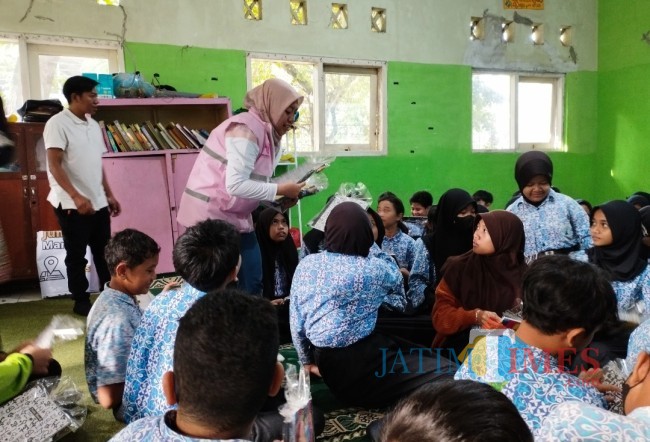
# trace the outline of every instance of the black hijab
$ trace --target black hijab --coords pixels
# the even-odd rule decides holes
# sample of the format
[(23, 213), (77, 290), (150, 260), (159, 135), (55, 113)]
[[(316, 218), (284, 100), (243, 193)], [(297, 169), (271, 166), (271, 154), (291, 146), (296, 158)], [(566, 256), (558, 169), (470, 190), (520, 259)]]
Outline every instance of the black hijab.
[(515, 166), (515, 178), (520, 190), (521, 191), (535, 176), (542, 175), (548, 179), (549, 185), (552, 184), (553, 168), (552, 161), (546, 153), (539, 151), (529, 151), (521, 155), (517, 160)]
[(289, 222), (285, 214), (273, 208), (268, 208), (260, 213), (255, 227), (260, 249), (262, 259), (263, 281), (263, 296), (269, 299), (275, 299), (275, 264), (276, 260), (284, 270), (288, 281), (288, 288), (290, 288), (291, 283), (298, 261), (298, 253), (291, 234), (288, 232), (286, 239), (280, 243), (271, 240), (269, 233), (274, 217), (279, 213), (281, 213), (289, 225)]
[(385, 233), (385, 229), (381, 218), (370, 206), (366, 210), (367, 212), (373, 219), (378, 231), (378, 235), (375, 242), (381, 249)]
[(586, 251), (590, 262), (608, 271), (614, 281), (630, 281), (640, 274), (647, 265), (647, 261), (642, 258), (641, 239), (642, 234), (641, 217), (638, 210), (626, 201), (615, 200), (594, 208), (593, 214), (598, 210), (602, 211), (611, 230), (613, 242), (607, 246), (595, 246)]
[(627, 203), (634, 205), (638, 205), (642, 208), (650, 205), (650, 200), (644, 196), (639, 194), (635, 194), (631, 196), (627, 199)]
[(325, 227), (325, 247), (327, 251), (348, 255), (367, 257), (371, 246), (374, 241), (371, 225), (366, 212), (357, 203), (351, 202), (343, 202), (335, 207), (331, 212), (327, 219)]
[(460, 255), (472, 249), (474, 220), (472, 216), (461, 218), (456, 216), (471, 203), (476, 209), (476, 203), (469, 193), (461, 189), (453, 188), (443, 194), (438, 203), (436, 213), (436, 226), (432, 236), (432, 241), (425, 241), (436, 269), (438, 282), (442, 276), (441, 270), (448, 257)]

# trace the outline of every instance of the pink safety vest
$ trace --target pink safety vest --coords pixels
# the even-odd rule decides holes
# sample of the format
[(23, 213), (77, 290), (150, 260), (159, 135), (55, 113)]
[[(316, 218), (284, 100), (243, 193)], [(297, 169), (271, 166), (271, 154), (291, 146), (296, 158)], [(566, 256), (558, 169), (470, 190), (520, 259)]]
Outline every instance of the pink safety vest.
[(268, 182), (274, 171), (275, 153), (272, 141), (272, 125), (261, 120), (256, 110), (252, 110), (231, 117), (212, 131), (205, 145), (196, 160), (181, 199), (177, 219), (181, 225), (188, 227), (207, 219), (220, 219), (231, 223), (241, 232), (250, 232), (254, 231), (251, 213), (259, 204), (259, 200), (232, 196), (227, 192), (225, 183), (227, 162), (226, 158), (225, 133), (230, 126), (235, 123), (244, 124), (253, 132), (260, 150), (251, 175), (252, 180)]

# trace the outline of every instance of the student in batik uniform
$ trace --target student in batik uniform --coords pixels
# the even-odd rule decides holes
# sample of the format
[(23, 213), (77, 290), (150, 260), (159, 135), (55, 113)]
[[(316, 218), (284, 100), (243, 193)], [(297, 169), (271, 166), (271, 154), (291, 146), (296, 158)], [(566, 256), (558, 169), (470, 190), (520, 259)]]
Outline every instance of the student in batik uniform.
[[(619, 318), (639, 323), (640, 311), (650, 314), (650, 267), (642, 254), (642, 245), (640, 241), (642, 234), (642, 225), (639, 211), (627, 202), (620, 200), (615, 200), (594, 208), (591, 226), (591, 236), (594, 246), (588, 250), (571, 253), (571, 257), (592, 263), (607, 271), (612, 280), (612, 285), (617, 297)], [(636, 304), (644, 306), (639, 311)]]
[(167, 371), (162, 378), (164, 396), (169, 404), (178, 404), (178, 408), (154, 417), (146, 417), (132, 423), (113, 438), (114, 442), (149, 441), (251, 441), (253, 422), (268, 396), (275, 396), (281, 388), (284, 371), (282, 365), (276, 361), (279, 347), (276, 315), (273, 307), (264, 299), (233, 290), (224, 290), (210, 293), (198, 300), (179, 321), (178, 331), (175, 339), (173, 371)]
[[(427, 191), (418, 191), (413, 194), (409, 201), (411, 210), (411, 215), (414, 217), (419, 217), (423, 218), (427, 216), (427, 212), (433, 203), (433, 196)], [(425, 225), (414, 222), (404, 222), (404, 223), (408, 229), (408, 235), (417, 241), (425, 232)]]
[(109, 241), (105, 248), (105, 259), (112, 277), (91, 308), (87, 321), (87, 330), (85, 344), (85, 371), (87, 383), (92, 399), (106, 409), (112, 409), (116, 419), (123, 421), (122, 396), (123, 396), (128, 356), (131, 348), (131, 344), (142, 315), (136, 296), (146, 294), (156, 277), (156, 268), (159, 258), (160, 247), (151, 237), (137, 230), (125, 229), (115, 234)]
[(178, 240), (173, 251), (174, 267), (184, 281), (180, 287), (156, 296), (144, 313), (133, 339), (127, 366), (123, 400), (125, 413), (125, 421), (129, 423), (146, 416), (160, 416), (170, 408), (163, 393), (161, 380), (164, 373), (172, 369), (174, 345), (179, 320), (197, 300), (203, 297), (207, 291), (224, 287), (229, 283), (236, 280), (239, 264), (239, 235), (236, 229), (225, 221), (215, 220), (207, 220), (189, 228)]
[(280, 328), (280, 335), (281, 343), (291, 342), (289, 327), (289, 295), (294, 272), (298, 262), (298, 252), (289, 231), (289, 220), (285, 214), (274, 208), (267, 208), (261, 212), (257, 220), (255, 228), (262, 258), (263, 280), (263, 296), (274, 305), (278, 314), (278, 321)]
[(475, 340), (473, 350), (456, 374), (455, 379), (467, 379), (490, 383), (511, 399), (535, 435), (538, 431), (542, 422), (554, 407), (569, 400), (578, 400), (602, 408), (606, 406), (603, 396), (597, 389), (562, 369), (558, 363), (558, 356), (563, 356), (566, 349), (578, 352), (582, 351), (592, 339), (593, 335), (616, 302), (612, 287), (603, 275), (592, 265), (576, 261), (564, 256), (547, 256), (534, 262), (525, 275), (523, 283), (523, 320), (516, 332), (508, 330), (497, 336)]
[(553, 174), (553, 164), (546, 153), (538, 151), (530, 151), (521, 155), (518, 159), (515, 166), (515, 178), (522, 194), (505, 209), (516, 214), (523, 221), (526, 239), (524, 253), (529, 263), (540, 255), (549, 254), (568, 254), (569, 252), (588, 248), (592, 246), (589, 234), (589, 219), (582, 207), (573, 199), (551, 189)]
[[(411, 345), (403, 345), (394, 338), (374, 332), (380, 306), (387, 305), (398, 311), (404, 311), (410, 302), (405, 295), (402, 276), (397, 268), (380, 259), (367, 256), (374, 239), (367, 215), (360, 206), (352, 202), (346, 202), (335, 207), (328, 218), (325, 229), (325, 251), (305, 257), (297, 266), (291, 293), (290, 316), (292, 336), (300, 362), (312, 373), (321, 375), (336, 398), (348, 404), (370, 407), (381, 407), (389, 405), (423, 385), (430, 382), (453, 374), (453, 368), (446, 359), (431, 357), (431, 350), (422, 348), (419, 357), (417, 351), (411, 352)], [(387, 364), (389, 368), (397, 360), (398, 371), (382, 376)]]
[(404, 214), (404, 206), (401, 200), (391, 192), (386, 192), (379, 197), (377, 212), (381, 218), (385, 231), (385, 235), (382, 244), (382, 250), (388, 254), (395, 256), (403, 276), (408, 282), (408, 276), (413, 264), (414, 254), (414, 239), (409, 236), (400, 229), (406, 229), (401, 220)]
[(631, 372), (623, 387), (623, 409), (625, 416), (606, 411), (581, 402), (567, 402), (556, 407), (544, 422), (537, 440), (541, 442), (572, 441), (646, 441), (650, 439), (650, 344), (648, 323), (646, 322), (636, 330), (643, 328), (643, 338), (636, 341), (634, 345), (640, 344), (640, 347), (633, 348), (632, 341), (639, 337), (632, 335), (630, 353), (636, 352), (634, 365), (630, 365)]
[(369, 431), (374, 439), (382, 442), (405, 441), (430, 442), (452, 441), (457, 442), (489, 441), (510, 442), (533, 442), (533, 437), (528, 427), (510, 400), (505, 396), (487, 385), (478, 382), (463, 380), (459, 381), (449, 380), (437, 382), (422, 388), (404, 400), (380, 422), (380, 436), (375, 439), (372, 428), (377, 425), (372, 423)]

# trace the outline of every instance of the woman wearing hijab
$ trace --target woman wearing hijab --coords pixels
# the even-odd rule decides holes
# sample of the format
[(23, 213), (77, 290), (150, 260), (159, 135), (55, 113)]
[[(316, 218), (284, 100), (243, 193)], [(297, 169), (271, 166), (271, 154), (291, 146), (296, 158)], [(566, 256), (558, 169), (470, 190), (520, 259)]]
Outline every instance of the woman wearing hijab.
[(591, 227), (591, 235), (594, 246), (586, 251), (575, 252), (570, 255), (575, 259), (590, 262), (607, 271), (612, 281), (612, 285), (617, 297), (620, 319), (639, 323), (639, 311), (637, 307), (638, 302), (645, 306), (641, 310), (647, 314), (650, 310), (650, 268), (643, 254), (641, 241), (642, 235), (642, 223), (639, 211), (626, 201), (615, 200), (594, 208)]
[(446, 359), (432, 357), (431, 353), (412, 351), (412, 345), (405, 345), (402, 349), (397, 339), (374, 332), (380, 306), (387, 305), (398, 311), (405, 311), (409, 302), (404, 292), (402, 277), (398, 267), (368, 254), (374, 239), (367, 213), (356, 203), (346, 202), (334, 207), (327, 220), (325, 230), (325, 250), (320, 253), (307, 256), (298, 264), (291, 289), (290, 318), (292, 337), (300, 361), (312, 373), (321, 375), (334, 395), (347, 404), (368, 407), (383, 407), (391, 404), (421, 386), (438, 378), (453, 376), (454, 370)]
[(248, 92), (244, 101), (246, 111), (233, 116), (214, 129), (196, 160), (181, 200), (177, 220), (181, 225), (188, 227), (206, 219), (218, 219), (228, 221), (240, 231), (242, 264), (238, 275), (239, 287), (253, 294), (262, 294), (262, 275), (260, 249), (255, 234), (251, 214), (261, 201), (273, 201), (278, 194), (292, 199), (294, 205), (300, 190), (305, 184), (289, 183), (277, 184), (268, 182), (279, 160), (281, 138), (293, 125), (297, 111), (303, 99), (290, 85), (279, 79), (270, 79)]
[(482, 328), (502, 328), (501, 319), (503, 312), (517, 305), (521, 299), (523, 274), (526, 268), (523, 254), (524, 244), (524, 235), (523, 224), (516, 215), (502, 209), (477, 215), (472, 250), (461, 255), (449, 258), (444, 269), (445, 275), (436, 290), (436, 299), (432, 314), (433, 325), (437, 332), (432, 346), (452, 348), (459, 354), (468, 343), (470, 329), (475, 326)]
[[(435, 274), (439, 283), (443, 275), (442, 269), (447, 259), (451, 256), (461, 255), (472, 248), (472, 237), (477, 204), (467, 191), (457, 188), (452, 188), (444, 193), (439, 200), (436, 211), (436, 221), (433, 233), (425, 235), (422, 239), (430, 258), (435, 267)], [(420, 255), (424, 249), (419, 246)]]
[(289, 298), (291, 283), (298, 261), (298, 252), (289, 231), (289, 223), (285, 214), (274, 208), (267, 208), (261, 212), (255, 225), (255, 229), (261, 252), (263, 276), (263, 296), (271, 301), (275, 306), (277, 311), (281, 343), (290, 342), (289, 317)]
[[(585, 251), (574, 252), (569, 255), (575, 259), (589, 262), (603, 269), (609, 275), (617, 300), (618, 312), (612, 312), (607, 322), (595, 336), (589, 347), (599, 350), (591, 356), (603, 367), (613, 358), (626, 358), (628, 341), (631, 331), (650, 313), (650, 268), (642, 253), (642, 245), (640, 240), (642, 233), (640, 212), (626, 201), (616, 200), (594, 207), (590, 231), (594, 246)], [(583, 363), (579, 357), (574, 366)]]
[(555, 191), (551, 187), (553, 175), (553, 164), (546, 153), (538, 151), (529, 151), (520, 156), (515, 165), (515, 178), (522, 194), (505, 209), (515, 214), (523, 221), (525, 236), (525, 249), (524, 253), (527, 263), (545, 254), (567, 254), (571, 252), (591, 247), (591, 240), (589, 234), (589, 221), (588, 217), (580, 205), (573, 199)]

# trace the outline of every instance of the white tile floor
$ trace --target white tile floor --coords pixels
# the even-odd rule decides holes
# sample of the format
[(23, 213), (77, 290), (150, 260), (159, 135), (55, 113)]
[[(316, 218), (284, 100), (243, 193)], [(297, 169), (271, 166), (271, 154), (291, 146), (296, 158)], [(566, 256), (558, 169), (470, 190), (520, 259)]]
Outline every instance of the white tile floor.
[(27, 284), (14, 285), (10, 284), (4, 285), (0, 285), (0, 305), (19, 302), (25, 302), (41, 300), (42, 298), (40, 290), (37, 283), (25, 283)]

